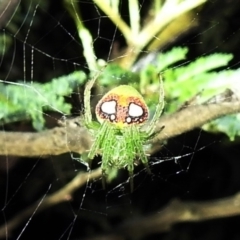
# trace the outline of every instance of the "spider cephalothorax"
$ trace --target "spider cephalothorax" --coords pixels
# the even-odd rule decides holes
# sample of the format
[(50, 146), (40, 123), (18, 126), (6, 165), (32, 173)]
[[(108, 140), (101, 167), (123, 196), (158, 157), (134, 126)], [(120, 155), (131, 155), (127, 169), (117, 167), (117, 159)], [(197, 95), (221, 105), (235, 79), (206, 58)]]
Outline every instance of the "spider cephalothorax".
[(90, 98), (91, 89), (97, 77), (87, 83), (84, 94), (84, 101), (85, 111), (84, 118), (86, 127), (90, 130), (94, 138), (94, 142), (88, 154), (88, 158), (92, 159), (98, 154), (102, 154), (102, 162), (101, 166), (103, 175), (103, 184), (105, 184), (105, 175), (112, 169), (116, 169), (127, 168), (130, 176), (131, 190), (133, 190), (133, 184), (132, 179), (135, 163), (140, 160), (145, 166), (148, 172), (150, 173), (147, 156), (145, 152), (145, 146), (149, 139), (153, 136), (156, 122), (160, 116), (164, 106), (164, 94), (162, 82), (160, 78), (160, 89), (159, 98), (153, 118), (149, 122), (149, 110), (141, 94), (133, 87), (126, 85), (121, 85), (111, 90), (102, 97), (96, 106), (95, 111), (98, 122), (92, 121)]

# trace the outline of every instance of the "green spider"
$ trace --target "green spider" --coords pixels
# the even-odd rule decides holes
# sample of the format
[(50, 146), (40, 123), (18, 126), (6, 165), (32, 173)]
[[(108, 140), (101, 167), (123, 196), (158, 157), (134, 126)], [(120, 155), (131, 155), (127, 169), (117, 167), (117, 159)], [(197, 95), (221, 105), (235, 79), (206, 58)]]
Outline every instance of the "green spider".
[(134, 165), (140, 160), (145, 166), (149, 174), (150, 172), (147, 156), (145, 150), (145, 146), (148, 142), (155, 134), (154, 132), (156, 123), (160, 116), (164, 107), (164, 92), (162, 80), (160, 75), (160, 87), (159, 98), (154, 115), (149, 122), (149, 109), (140, 93), (133, 87), (126, 85), (121, 85), (112, 89), (104, 95), (96, 105), (95, 111), (98, 122), (92, 120), (91, 107), (90, 102), (91, 90), (98, 76), (96, 76), (86, 84), (84, 95), (84, 104), (85, 108), (84, 119), (85, 125), (91, 132), (94, 138), (93, 144), (88, 154), (89, 160), (93, 159), (96, 155), (101, 154), (102, 158), (102, 164), (101, 162), (103, 188), (105, 188), (105, 180), (108, 172), (112, 169), (120, 169), (125, 168), (129, 171), (131, 192), (133, 189), (133, 177)]

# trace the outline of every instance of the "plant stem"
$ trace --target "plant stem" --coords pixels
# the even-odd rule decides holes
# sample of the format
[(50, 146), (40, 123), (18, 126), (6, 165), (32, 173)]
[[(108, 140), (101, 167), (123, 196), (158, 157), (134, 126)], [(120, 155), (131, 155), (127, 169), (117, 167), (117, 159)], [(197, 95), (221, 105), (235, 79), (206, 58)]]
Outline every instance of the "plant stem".
[(152, 4), (154, 12), (154, 15), (160, 11), (162, 6), (162, 0), (154, 0), (153, 4)]
[(129, 5), (129, 10), (130, 20), (130, 24), (132, 32), (133, 35), (136, 36), (138, 35), (140, 28), (140, 14), (139, 9), (138, 0), (130, 0), (128, 1)]
[(134, 38), (129, 27), (124, 21), (118, 13), (119, 12), (116, 12), (107, 4), (105, 0), (93, 0), (97, 5), (111, 20), (119, 29), (122, 33), (128, 44), (129, 45), (133, 45), (133, 42)]
[(119, 15), (119, 0), (110, 0), (111, 8), (112, 6), (113, 11), (117, 12)]
[(159, 32), (168, 24), (173, 20), (182, 14), (202, 4), (208, 0), (196, 0), (194, 1), (190, 0), (186, 0), (178, 4), (177, 5), (175, 0), (169, 0), (165, 2), (165, 3), (154, 19), (148, 23), (146, 27), (141, 31), (138, 37), (138, 48), (143, 49), (151, 40), (155, 35)]
[(91, 35), (87, 28), (85, 27), (83, 23), (78, 5), (76, 3), (78, 2), (71, 0), (65, 0), (64, 2), (67, 9), (69, 13), (72, 17), (75, 22), (76, 26), (77, 26), (79, 38), (80, 38), (83, 46), (83, 54), (87, 62), (90, 72), (94, 72), (98, 70), (98, 65), (96, 60), (96, 56), (94, 50), (93, 44), (93, 40)]

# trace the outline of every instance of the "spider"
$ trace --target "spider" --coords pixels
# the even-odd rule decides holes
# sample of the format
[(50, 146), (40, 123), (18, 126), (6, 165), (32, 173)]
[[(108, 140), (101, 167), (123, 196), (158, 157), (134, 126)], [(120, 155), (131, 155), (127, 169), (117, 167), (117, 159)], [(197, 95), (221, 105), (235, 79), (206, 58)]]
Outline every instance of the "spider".
[(145, 166), (148, 173), (151, 173), (148, 164), (148, 159), (145, 151), (145, 147), (149, 140), (154, 137), (156, 133), (154, 133), (156, 123), (159, 118), (160, 117), (164, 107), (164, 92), (162, 79), (160, 75), (160, 88), (158, 102), (156, 106), (155, 112), (151, 120), (149, 122), (149, 109), (140, 93), (134, 88), (128, 85), (121, 85), (112, 89), (103, 96), (96, 105), (95, 112), (98, 122), (92, 120), (91, 107), (90, 102), (91, 90), (98, 76), (95, 77), (87, 82), (84, 93), (84, 105), (85, 109), (84, 114), (84, 121), (85, 125), (90, 131), (94, 137), (94, 141), (88, 153), (88, 159), (92, 160), (96, 155), (101, 154), (102, 158), (101, 166), (102, 172), (102, 184), (105, 189), (105, 180), (108, 172), (113, 169), (120, 169), (125, 168), (129, 171), (131, 193), (133, 190), (133, 177), (134, 165), (140, 160)]

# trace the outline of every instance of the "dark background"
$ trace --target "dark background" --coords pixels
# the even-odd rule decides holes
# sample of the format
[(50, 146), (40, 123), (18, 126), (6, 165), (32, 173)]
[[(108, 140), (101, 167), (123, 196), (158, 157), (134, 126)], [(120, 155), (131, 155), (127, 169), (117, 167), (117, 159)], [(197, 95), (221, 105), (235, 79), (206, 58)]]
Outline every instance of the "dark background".
[[(161, 159), (192, 153), (187, 157), (182, 157), (177, 164), (173, 161), (168, 161), (154, 165), (151, 169), (154, 175), (148, 176), (141, 166), (136, 168), (136, 175), (134, 179), (135, 189), (133, 193), (129, 194), (129, 187), (126, 182), (127, 176), (126, 171), (121, 171), (119, 177), (107, 186), (107, 190), (103, 190), (100, 179), (91, 183), (74, 193), (71, 201), (59, 204), (39, 214), (35, 214), (24, 231), (21, 239), (81, 239), (101, 235), (127, 220), (152, 214), (158, 212), (174, 198), (193, 201), (212, 200), (230, 196), (238, 192), (240, 188), (240, 152), (239, 139), (229, 143), (227, 136), (221, 134), (215, 135), (203, 132), (200, 128), (177, 137), (165, 144), (161, 152), (150, 158), (150, 163)], [(3, 27), (1, 31), (11, 38), (12, 43), (2, 59), (0, 67), (0, 79), (11, 81), (23, 80), (23, 57), (25, 52), (26, 62), (26, 80), (31, 80), (31, 50), (34, 49), (34, 74), (33, 81), (44, 82), (76, 70), (87, 70), (75, 26), (61, 2), (56, 1), (41, 1), (41, 6), (37, 7), (37, 2), (31, 1), (22, 1), (17, 12), (8, 25)], [(32, 203), (47, 194), (51, 194), (63, 186), (75, 176), (77, 171), (84, 170), (83, 166), (71, 158), (70, 153), (55, 157), (30, 159), (6, 156), (1, 156), (0, 167), (0, 187), (1, 225), (16, 215)], [(240, 58), (239, 48), (240, 32), (240, 1), (222, 0), (215, 0), (208, 3), (198, 10), (199, 26), (188, 32), (162, 50), (166, 50), (174, 46), (186, 46), (190, 48), (189, 59), (194, 59), (200, 56), (217, 52), (233, 53), (235, 57), (230, 67), (238, 69)], [(177, 224), (168, 232), (161, 234), (148, 236), (141, 239), (205, 239), (240, 239), (239, 217), (225, 218), (198, 223)], [(119, 31), (114, 35), (115, 27), (101, 12), (97, 12), (91, 1), (80, 1), (79, 3), (86, 25), (90, 30), (96, 40), (94, 45), (96, 54), (99, 58), (107, 58), (112, 41), (116, 41), (121, 47), (125, 44)], [(33, 131), (30, 122), (25, 121), (1, 126), (3, 131)], [(74, 104), (72, 115), (79, 114), (81, 105), (78, 98), (78, 89), (68, 100)], [(26, 225), (26, 221), (21, 224), (7, 239), (16, 239)], [(59, 116), (53, 115), (47, 119), (47, 127), (54, 127)], [(123, 2), (121, 10), (127, 21), (127, 6)], [(6, 195), (12, 200), (6, 205)], [(99, 158), (93, 164), (93, 168), (97, 167)], [(73, 224), (72, 232), (68, 238), (71, 224)], [(147, 7), (148, 3), (141, 1), (142, 5)], [(29, 25), (33, 19), (28, 37)], [(116, 188), (118, 184), (122, 185)]]

